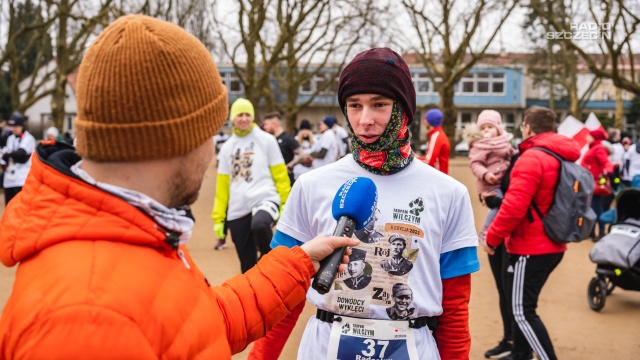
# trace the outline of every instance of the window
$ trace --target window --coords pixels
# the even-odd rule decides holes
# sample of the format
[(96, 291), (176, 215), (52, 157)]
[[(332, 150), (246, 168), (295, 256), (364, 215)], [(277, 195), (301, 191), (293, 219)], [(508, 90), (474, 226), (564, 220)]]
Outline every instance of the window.
[(602, 94), (602, 100), (604, 101), (608, 101), (610, 100), (610, 96), (608, 92), (606, 91), (605, 90)]
[(470, 123), (471, 123), (472, 115), (471, 113), (461, 113), (461, 121), (463, 125)]
[(504, 94), (505, 88), (505, 73), (500, 73), (478, 72), (480, 73), (469, 74), (465, 75), (461, 81), (461, 85), (455, 87), (455, 93), (468, 94), (480, 94), (484, 95), (489, 94)]
[(416, 90), (416, 93), (421, 94), (430, 93), (431, 91), (431, 82), (427, 73), (415, 73), (413, 76), (414, 86)]
[(242, 91), (242, 86), (239, 78), (235, 72), (231, 72), (229, 75), (229, 84), (228, 86), (230, 93), (241, 93)]
[(226, 73), (219, 73), (221, 80), (223, 85), (227, 86), (227, 78)]
[[(317, 92), (321, 94), (335, 94), (337, 91), (337, 85), (335, 81), (327, 87), (326, 83), (331, 81), (332, 73), (318, 73), (313, 76), (310, 80), (302, 84), (299, 89), (300, 94), (310, 95)], [(322, 88), (326, 86), (326, 90)]]
[(300, 89), (300, 93), (303, 94), (310, 94), (313, 92), (312, 88), (312, 84), (311, 80), (309, 80), (301, 85)]
[(624, 101), (628, 100), (627, 99), (627, 93), (626, 91), (622, 91), (621, 94), (621, 99)]
[(462, 82), (462, 93), (473, 93), (474, 91), (474, 75), (468, 75), (464, 76), (461, 82)]
[(506, 113), (505, 120), (505, 129), (508, 131), (513, 131), (513, 130), (515, 127), (515, 114), (513, 113)]

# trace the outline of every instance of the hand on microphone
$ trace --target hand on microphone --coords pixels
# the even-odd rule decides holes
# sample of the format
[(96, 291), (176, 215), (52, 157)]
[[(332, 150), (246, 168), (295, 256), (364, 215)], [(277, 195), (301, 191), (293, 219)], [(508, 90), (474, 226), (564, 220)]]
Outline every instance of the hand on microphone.
[(348, 248), (342, 260), (342, 265), (339, 266), (338, 273), (342, 272), (349, 259), (348, 255), (352, 252), (348, 247), (359, 246), (360, 242), (359, 240), (351, 238), (334, 236), (319, 236), (301, 245), (301, 247), (309, 257), (312, 260), (315, 271), (318, 271), (320, 265), (320, 261), (332, 254), (334, 250), (342, 247), (346, 247)]

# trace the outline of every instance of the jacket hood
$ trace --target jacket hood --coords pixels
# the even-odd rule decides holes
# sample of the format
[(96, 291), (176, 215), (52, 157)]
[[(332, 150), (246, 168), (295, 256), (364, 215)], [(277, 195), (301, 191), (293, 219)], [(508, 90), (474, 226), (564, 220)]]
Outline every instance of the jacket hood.
[(540, 147), (552, 151), (567, 161), (577, 161), (580, 157), (580, 148), (578, 143), (571, 138), (551, 132), (545, 132), (534, 136), (523, 141), (519, 146), (521, 154), (523, 153), (532, 147)]
[(69, 168), (81, 159), (74, 151), (72, 147), (61, 143), (43, 142), (37, 148), (32, 160), (32, 166), (22, 191), (11, 202), (5, 211), (0, 224), (0, 261), (7, 266), (12, 266), (48, 247), (67, 241), (91, 241), (100, 240), (120, 242), (169, 250), (170, 246), (166, 241), (168, 234), (145, 213), (121, 199), (81, 180)]

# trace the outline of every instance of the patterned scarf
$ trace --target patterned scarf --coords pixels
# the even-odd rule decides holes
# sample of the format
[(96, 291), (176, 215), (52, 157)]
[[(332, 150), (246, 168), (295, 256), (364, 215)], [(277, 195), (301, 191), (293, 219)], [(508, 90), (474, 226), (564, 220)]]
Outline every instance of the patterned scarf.
[[(391, 118), (383, 134), (374, 142), (370, 144), (365, 143), (359, 139), (355, 134), (347, 117), (347, 123), (351, 136), (352, 153), (355, 160), (362, 168), (374, 174), (383, 175), (389, 175), (397, 173), (409, 165), (412, 161), (414, 157), (410, 143), (411, 133), (407, 126), (408, 118), (400, 102), (394, 101)], [(343, 113), (347, 116), (346, 105)]]

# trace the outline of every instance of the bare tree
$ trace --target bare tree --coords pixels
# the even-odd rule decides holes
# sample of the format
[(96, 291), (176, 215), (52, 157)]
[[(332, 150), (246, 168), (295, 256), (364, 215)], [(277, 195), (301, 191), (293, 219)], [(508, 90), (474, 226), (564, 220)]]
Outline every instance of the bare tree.
[[(366, 28), (371, 30), (384, 12), (376, 2), (353, 2), (345, 0), (290, 0), (256, 1), (238, 0), (237, 5), (237, 26), (232, 26), (220, 21), (218, 31), (224, 54), (232, 64), (244, 89), (245, 96), (256, 105), (263, 101), (267, 108), (281, 111), (287, 120), (286, 125), (290, 131), (294, 126), (297, 114), (321, 95), (326, 95), (335, 86), (337, 75), (361, 40)], [(308, 88), (304, 97), (300, 96), (300, 88), (314, 80), (315, 86)], [(238, 33), (236, 40), (228, 35)], [(335, 91), (330, 94), (335, 96)]]
[[(413, 31), (411, 35), (418, 43), (411, 48), (418, 54), (420, 59), (440, 96), (440, 106), (446, 120), (443, 125), (445, 131), (451, 142), (455, 141), (455, 128), (456, 110), (454, 102), (454, 87), (470, 69), (483, 57), (504, 22), (520, 0), (488, 0), (468, 1), (446, 0), (431, 1), (427, 0), (401, 0), (411, 20)], [(486, 20), (491, 18), (490, 25)]]
[(77, 0), (49, 0), (50, 11), (57, 17), (56, 29), (55, 52), (57, 63), (54, 76), (54, 87), (51, 104), (52, 118), (55, 126), (62, 129), (65, 113), (65, 103), (67, 76), (76, 70), (80, 63), (88, 42), (95, 34), (98, 28), (108, 25), (108, 18), (113, 0), (103, 0), (91, 4)]
[[(550, 108), (555, 109), (555, 100), (565, 98), (569, 101), (569, 113), (578, 119), (582, 118), (583, 111), (594, 92), (601, 82), (601, 78), (592, 74), (580, 74), (580, 57), (566, 42), (553, 36), (554, 32), (547, 22), (541, 20), (535, 11), (531, 11), (524, 26), (530, 40), (536, 50), (528, 60), (528, 74), (537, 82), (549, 87), (549, 93)], [(581, 11), (580, 7), (573, 6), (574, 0), (559, 1), (546, 7), (545, 11), (555, 13), (560, 23), (569, 28), (572, 18), (576, 17), (575, 13)], [(557, 84), (561, 89), (556, 89)], [(550, 4), (556, 0), (550, 0)]]
[(569, 24), (562, 21), (566, 18), (566, 14), (549, 11), (553, 8), (557, 9), (561, 6), (567, 8), (564, 0), (531, 0), (529, 6), (547, 26), (557, 33), (572, 34), (580, 30), (579, 24), (595, 24), (598, 28), (600, 39), (596, 44), (597, 53), (590, 50), (595, 45), (593, 41), (587, 42), (581, 41), (575, 36), (563, 36), (563, 42), (582, 57), (591, 71), (600, 78), (610, 78), (616, 86), (636, 94), (640, 94), (640, 80), (637, 69), (639, 60), (637, 54), (633, 52), (637, 47), (637, 40), (633, 39), (638, 33), (638, 28), (640, 24), (640, 3), (636, 1), (614, 0), (588, 0), (588, 15), (585, 19), (573, 18)]
[(48, 33), (56, 18), (46, 13), (46, 5), (43, 0), (37, 3), (29, 1), (9, 1), (8, 6), (8, 19), (9, 23), (7, 40), (3, 47), (0, 59), (0, 64), (7, 64), (11, 99), (11, 108), (15, 111), (23, 112), (34, 103), (43, 97), (52, 94), (52, 89), (43, 89), (43, 86), (53, 73), (53, 69), (46, 67), (51, 59), (52, 48), (51, 39)]
[(112, 17), (115, 18), (128, 14), (142, 14), (174, 23), (188, 31), (197, 38), (210, 50), (214, 45), (211, 35), (214, 33), (211, 13), (213, 4), (215, 0), (158, 0), (154, 1), (144, 0), (118, 0), (113, 7)]

